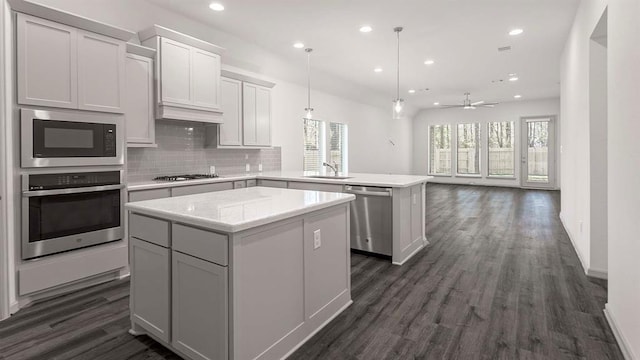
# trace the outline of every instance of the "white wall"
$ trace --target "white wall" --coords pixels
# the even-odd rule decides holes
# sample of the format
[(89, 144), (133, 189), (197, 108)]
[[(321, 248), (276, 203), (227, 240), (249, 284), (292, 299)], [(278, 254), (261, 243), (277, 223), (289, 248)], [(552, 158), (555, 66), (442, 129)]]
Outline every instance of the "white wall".
[(6, 173), (6, 154), (5, 127), (6, 121), (4, 121), (6, 110), (5, 92), (6, 88), (5, 72), (4, 68), (5, 64), (4, 58), (5, 54), (5, 32), (4, 28), (7, 9), (4, 0), (0, 2), (0, 139), (3, 140), (0, 146), (0, 198), (0, 237), (0, 320), (9, 316), (9, 295), (11, 286), (9, 281), (8, 250), (6, 219), (7, 210), (6, 206), (7, 202), (7, 192), (6, 186), (7, 182)]
[[(154, 24), (159, 24), (227, 48), (222, 62), (229, 67), (243, 68), (278, 83), (273, 91), (273, 145), (282, 146), (282, 170), (302, 170), (302, 118), (306, 104), (306, 54), (301, 51), (298, 62), (292, 63), (252, 43), (250, 39), (241, 39), (181, 15), (173, 13), (144, 1), (116, 0), (35, 0), (39, 3), (134, 31), (140, 31)], [(387, 97), (330, 75), (316, 72), (312, 69), (312, 107), (316, 109), (313, 116), (319, 119), (349, 123), (349, 170), (354, 172), (411, 173), (411, 120), (391, 121), (391, 97)], [(408, 108), (408, 119), (414, 110)], [(390, 138), (397, 146), (389, 144)], [(323, 49), (315, 49), (314, 53)]]
[[(636, 226), (640, 217), (640, 190), (637, 185), (640, 175), (638, 137), (640, 130), (640, 109), (637, 105), (640, 91), (640, 2), (633, 0), (592, 0), (582, 1), (564, 50), (562, 65), (561, 105), (562, 109), (563, 142), (562, 213), (565, 226), (574, 238), (576, 249), (588, 262), (590, 258), (589, 225), (590, 206), (602, 206), (590, 201), (589, 157), (585, 155), (590, 153), (589, 61), (590, 37), (599, 19), (606, 9), (608, 14), (608, 121), (607, 125), (608, 139), (608, 169), (597, 169), (608, 173), (608, 296), (607, 313), (618, 339), (629, 359), (639, 359), (640, 353), (640, 243)], [(582, 234), (579, 230), (580, 221), (584, 221)]]
[[(560, 112), (560, 103), (558, 98), (549, 99), (526, 101), (519, 101), (502, 103), (493, 108), (479, 108), (475, 110), (451, 109), (427, 109), (420, 111), (413, 119), (413, 173), (425, 175), (428, 171), (428, 137), (430, 125), (452, 124), (452, 132), (456, 123), (466, 123), (479, 122), (481, 126), (482, 149), (481, 158), (481, 166), (484, 178), (455, 177), (435, 177), (434, 182), (461, 184), (474, 184), (516, 187), (520, 186), (520, 157), (520, 118), (534, 116), (558, 116)], [(516, 175), (514, 179), (504, 179), (486, 178), (487, 148), (487, 123), (496, 121), (514, 121), (516, 126), (515, 135), (515, 143)], [(560, 133), (559, 121), (556, 121), (556, 136)], [(556, 179), (559, 175), (560, 162), (557, 161)], [(455, 172), (455, 156), (452, 165), (452, 172)], [(559, 143), (555, 147), (559, 150)]]

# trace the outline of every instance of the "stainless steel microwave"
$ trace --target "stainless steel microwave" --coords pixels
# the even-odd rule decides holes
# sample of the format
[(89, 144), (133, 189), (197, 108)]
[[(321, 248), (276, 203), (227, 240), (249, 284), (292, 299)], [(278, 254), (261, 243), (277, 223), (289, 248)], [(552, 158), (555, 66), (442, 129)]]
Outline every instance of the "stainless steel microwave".
[(22, 168), (76, 166), (109, 165), (124, 165), (124, 120), (122, 115), (26, 109), (21, 109), (21, 164)]

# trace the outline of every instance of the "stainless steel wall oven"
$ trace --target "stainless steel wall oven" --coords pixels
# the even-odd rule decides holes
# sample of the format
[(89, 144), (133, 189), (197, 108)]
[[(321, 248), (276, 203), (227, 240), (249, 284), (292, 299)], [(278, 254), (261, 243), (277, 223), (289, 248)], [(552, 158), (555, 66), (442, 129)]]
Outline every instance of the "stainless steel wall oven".
[(124, 213), (123, 209), (124, 199), (124, 188), (122, 171), (60, 173), (52, 174), (25, 174), (22, 178), (22, 259), (29, 259), (89, 246), (120, 240), (124, 235)]

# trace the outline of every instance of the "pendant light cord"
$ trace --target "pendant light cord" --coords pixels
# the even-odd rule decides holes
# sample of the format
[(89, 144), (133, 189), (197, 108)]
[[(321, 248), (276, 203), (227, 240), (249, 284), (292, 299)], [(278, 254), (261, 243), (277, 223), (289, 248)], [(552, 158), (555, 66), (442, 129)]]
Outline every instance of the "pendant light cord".
[(400, 90), (400, 39), (400, 33), (403, 29), (403, 27), (395, 27), (393, 32), (396, 32), (397, 36), (397, 95), (396, 100), (400, 100), (400, 94), (399, 96)]
[(308, 109), (311, 109), (310, 100), (311, 102), (311, 85), (310, 66), (310, 59), (311, 53), (313, 50), (312, 48), (309, 48), (305, 49), (305, 53), (306, 51), (308, 56), (307, 61), (307, 65), (308, 85)]

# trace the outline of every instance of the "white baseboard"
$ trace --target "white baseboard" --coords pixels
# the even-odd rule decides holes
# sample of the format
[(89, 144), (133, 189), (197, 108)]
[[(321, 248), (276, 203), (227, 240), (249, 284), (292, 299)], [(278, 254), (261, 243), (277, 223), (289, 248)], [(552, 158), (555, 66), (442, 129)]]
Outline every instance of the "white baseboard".
[(569, 229), (563, 216), (561, 211), (559, 217), (564, 228), (567, 233), (569, 238), (581, 264), (583, 271), (589, 277), (608, 280), (608, 274), (607, 270), (598, 269), (592, 268), (586, 265), (584, 258), (581, 252), (574, 239), (574, 237)]
[(608, 303), (606, 303), (604, 311), (605, 317), (610, 326), (623, 355), (626, 360), (638, 360), (638, 358), (634, 355), (628, 342), (620, 330), (618, 326), (612, 311)]

